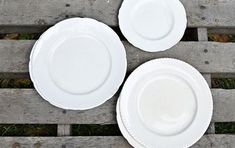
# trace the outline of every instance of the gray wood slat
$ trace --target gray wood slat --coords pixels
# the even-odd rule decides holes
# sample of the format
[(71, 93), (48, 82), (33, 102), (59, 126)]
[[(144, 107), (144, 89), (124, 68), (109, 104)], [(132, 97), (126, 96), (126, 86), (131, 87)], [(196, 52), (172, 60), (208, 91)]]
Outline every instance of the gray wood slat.
[(69, 124), (58, 124), (57, 127), (57, 135), (60, 136), (70, 136), (71, 134), (71, 125)]
[[(122, 0), (62, 0), (59, 1), (55, 0), (20, 0), (22, 1), (14, 0), (0, 0), (0, 25), (2, 26), (27, 25), (25, 26), (31, 25), (35, 26), (51, 25), (55, 23), (68, 17), (73, 17), (77, 16), (94, 18), (112, 26), (117, 26), (117, 18), (118, 10), (122, 2)], [(235, 27), (235, 17), (234, 13), (235, 5), (235, 1), (231, 0), (181, 0), (185, 7), (187, 12), (188, 24), (189, 27)]]
[[(149, 60), (157, 58), (168, 57), (180, 59), (192, 65), (196, 68), (203, 73), (235, 73), (235, 43), (227, 43), (205, 42), (181, 42), (179, 43), (171, 49), (163, 52), (150, 53), (142, 51), (136, 48), (127, 42), (125, 40), (123, 43), (125, 46), (127, 52), (128, 66), (128, 73), (134, 69), (141, 64)], [(23, 73), (28, 72), (28, 67), (29, 55), (34, 42), (35, 41), (14, 41), (0, 40), (0, 73)]]
[[(208, 35), (207, 28), (197, 28), (198, 38), (199, 41), (208, 41)], [(208, 128), (206, 133), (210, 134), (214, 134), (215, 132), (215, 123), (211, 122)], [(211, 89), (211, 74), (205, 74), (203, 75), (209, 86)]]
[(197, 28), (198, 38), (199, 41), (208, 41), (208, 33), (207, 28)]
[(234, 148), (235, 146), (235, 135), (231, 135), (215, 134), (211, 134), (209, 135), (205, 135), (195, 144), (190, 148)]
[[(39, 96), (35, 90), (31, 89), (0, 89), (0, 123), (18, 124), (22, 124), (26, 123), (33, 124), (35, 123), (40, 124), (116, 124), (116, 110), (115, 112), (117, 96), (115, 96), (111, 99), (102, 105), (93, 109), (88, 110), (84, 111), (78, 111), (64, 110), (53, 106)], [(235, 90), (212, 89), (214, 104), (213, 122), (229, 122), (235, 121)]]
[(212, 89), (213, 100), (214, 102), (213, 116), (212, 121), (217, 122), (226, 122), (235, 121), (235, 90), (230, 90), (216, 89)]
[[(0, 138), (1, 148), (11, 147), (14, 148), (20, 147), (29, 148), (33, 147), (36, 148), (53, 148), (64, 147), (73, 148), (77, 147), (82, 148), (88, 148), (86, 147), (93, 148), (131, 148), (131, 147), (128, 143), (123, 137), (119, 136), (91, 136), (93, 137), (86, 136), (88, 137), (2, 137)], [(225, 148), (231, 148), (235, 147), (235, 135), (214, 135), (210, 134), (212, 135), (205, 135), (195, 144), (190, 148), (193, 148)]]
[[(201, 41), (208, 41), (208, 35), (207, 28), (198, 28), (197, 30), (198, 36), (198, 40)], [(211, 122), (208, 128), (206, 133), (210, 134), (214, 134), (215, 132), (215, 123)], [(211, 88), (212, 83), (211, 82), (211, 74), (205, 74), (203, 75), (209, 86)]]
[(64, 110), (53, 106), (49, 103), (40, 97), (35, 90), (31, 89), (0, 89), (0, 123), (15, 123), (13, 124), (21, 123), (36, 123), (41, 124), (39, 123), (52, 124), (71, 124), (75, 123), (82, 124), (109, 124), (116, 123), (115, 114), (115, 109), (116, 101), (117, 97), (114, 97), (110, 100), (104, 104), (96, 108), (90, 110), (82, 111), (78, 111)]

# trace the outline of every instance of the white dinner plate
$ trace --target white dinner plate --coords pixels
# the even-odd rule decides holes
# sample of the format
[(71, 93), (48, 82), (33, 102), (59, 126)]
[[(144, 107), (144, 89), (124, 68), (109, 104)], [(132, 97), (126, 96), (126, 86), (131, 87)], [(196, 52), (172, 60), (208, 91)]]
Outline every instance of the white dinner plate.
[(200, 139), (207, 129), (212, 117), (213, 104), (211, 92), (206, 81), (198, 71), (190, 65), (182, 61), (174, 59), (163, 58), (150, 61), (137, 68), (128, 78), (124, 85), (119, 98), (119, 103), (117, 107), (117, 115), (118, 123), (123, 134), (129, 142), (129, 143), (135, 147), (157, 148), (182, 148), (190, 146)]
[(124, 0), (119, 11), (119, 15), (118, 16), (119, 20), (119, 24), (121, 31), (130, 43), (139, 48), (145, 51), (152, 52), (162, 51), (170, 48), (179, 42), (183, 36), (185, 31), (187, 22), (185, 9), (182, 4), (179, 0)]
[(123, 81), (125, 76), (127, 66), (126, 53), (123, 45), (116, 33), (106, 25), (93, 19), (85, 18), (73, 18), (60, 22), (46, 31), (35, 44), (32, 50), (30, 57), (29, 70), (30, 68), (30, 76), (34, 84), (35, 88), (41, 96), (55, 106), (66, 109), (81, 110), (93, 108), (103, 103), (114, 95)]
[(128, 132), (125, 126), (124, 125), (120, 115), (120, 106), (119, 99), (117, 100), (116, 111), (116, 117), (118, 124), (118, 126), (123, 136), (128, 140), (129, 144), (130, 144), (136, 148), (143, 148), (143, 146), (134, 139)]

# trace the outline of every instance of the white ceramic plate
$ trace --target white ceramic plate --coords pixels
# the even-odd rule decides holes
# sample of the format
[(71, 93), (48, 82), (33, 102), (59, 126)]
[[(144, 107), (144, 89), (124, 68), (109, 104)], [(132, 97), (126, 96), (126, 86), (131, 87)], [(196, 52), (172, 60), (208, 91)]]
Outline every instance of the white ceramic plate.
[(162, 51), (170, 48), (179, 42), (183, 35), (185, 31), (187, 22), (185, 9), (182, 4), (179, 0), (125, 0), (122, 5), (119, 11), (119, 22), (120, 28), (122, 32), (129, 42), (135, 46), (145, 51), (152, 52)]
[(45, 32), (35, 44), (31, 52), (29, 65), (30, 69), (30, 76), (36, 89), (42, 97), (54, 105), (61, 108), (79, 110), (89, 109), (97, 106), (103, 103), (114, 95), (123, 81), (125, 76), (127, 64), (126, 57), (126, 53), (123, 45), (116, 33), (106, 25), (93, 19), (83, 18), (73, 18), (60, 22)]
[(212, 95), (207, 83), (201, 74), (197, 70), (187, 63), (174, 59), (169, 59), (158, 59), (147, 62), (136, 69), (128, 78), (124, 85), (119, 99), (120, 103), (119, 102), (120, 111), (117, 111), (120, 117), (118, 123), (123, 134), (134, 147), (161, 148), (182, 148), (190, 146), (200, 139), (207, 129), (211, 120), (213, 107)]
[(118, 124), (118, 126), (121, 132), (126, 139), (127, 139), (130, 144), (136, 148), (143, 148), (143, 146), (134, 139), (128, 132), (125, 126), (124, 125), (120, 115), (120, 106), (119, 99), (117, 100), (116, 113), (116, 117)]

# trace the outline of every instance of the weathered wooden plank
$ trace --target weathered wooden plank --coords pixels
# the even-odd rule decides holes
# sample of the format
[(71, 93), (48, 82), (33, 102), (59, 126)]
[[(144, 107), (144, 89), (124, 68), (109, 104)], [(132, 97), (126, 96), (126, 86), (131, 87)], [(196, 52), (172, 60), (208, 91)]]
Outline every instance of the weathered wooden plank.
[(188, 20), (188, 26), (193, 27), (234, 27), (235, 24), (233, 19), (235, 18), (234, 13), (235, 5), (235, 1), (231, 0), (184, 0), (180, 0), (184, 5), (186, 8)]
[(212, 135), (205, 135), (195, 144), (190, 148), (234, 148), (235, 146), (235, 135), (226, 135), (214, 134), (216, 135), (210, 134)]
[[(136, 48), (127, 42), (125, 40), (123, 43), (125, 46), (127, 52), (128, 66), (128, 72), (132, 71), (141, 64), (152, 59), (159, 58), (167, 57), (180, 59), (192, 65), (196, 68), (203, 73), (235, 73), (235, 43), (227, 43), (205, 42), (181, 42), (176, 45), (169, 50), (162, 52), (150, 53), (142, 51)], [(0, 73), (28, 73), (28, 65), (29, 55), (34, 42), (35, 41), (12, 41), (0, 40)]]
[[(0, 26), (31, 26), (29, 25), (37, 26), (50, 25), (54, 24), (59, 21), (69, 17), (89, 17), (94, 18), (112, 26), (117, 26), (118, 23), (117, 18), (118, 10), (122, 2), (122, 0), (61, 0), (60, 1), (54, 0), (20, 0), (22, 1), (14, 0), (0, 0)], [(235, 17), (234, 13), (235, 5), (235, 1), (231, 0), (181, 0), (185, 7), (187, 12), (188, 24), (189, 27), (235, 27)]]
[(54, 24), (59, 21), (69, 17), (73, 17), (77, 16), (84, 17), (90, 17), (104, 22), (112, 26), (117, 25), (117, 16), (118, 10), (123, 0), (75, 0), (77, 1), (71, 0), (59, 0), (61, 1), (53, 0), (21, 0), (20, 2), (16, 0), (7, 1), (5, 0), (0, 0), (0, 25), (8, 26), (9, 25), (21, 25), (19, 26), (27, 25), (25, 26), (32, 25), (36, 25), (41, 26), (46, 25), (50, 25)]
[[(197, 28), (198, 38), (199, 41), (208, 41), (208, 35), (207, 28)], [(206, 133), (210, 134), (214, 134), (215, 132), (215, 124), (212, 122), (211, 122), (206, 132)], [(211, 82), (211, 74), (205, 74), (203, 75), (209, 86), (211, 88), (212, 83)]]
[(65, 124), (71, 124), (75, 123), (84, 124), (109, 124), (116, 123), (115, 110), (116, 101), (117, 97), (114, 96), (113, 98), (104, 104), (96, 108), (90, 110), (82, 111), (78, 111), (64, 110), (53, 106), (49, 103), (40, 97), (35, 90), (29, 89), (0, 89), (0, 123), (32, 123)]
[(71, 134), (71, 125), (69, 124), (59, 124), (57, 127), (57, 135), (60, 136), (70, 136)]
[(216, 89), (212, 89), (212, 93), (214, 98), (214, 105), (213, 116), (212, 120), (215, 122), (226, 122), (235, 121), (235, 91), (233, 90), (228, 90)]
[[(11, 147), (16, 148), (17, 146), (20, 147), (25, 147), (44, 148), (52, 148), (65, 147), (74, 148), (76, 147), (83, 148), (87, 147), (92, 148), (131, 148), (131, 147), (128, 143), (123, 137), (119, 136), (92, 136), (93, 137), (89, 136), (85, 137), (1, 137), (0, 140), (1, 145), (0, 147), (4, 148), (7, 147)], [(192, 148), (224, 148), (231, 148), (235, 147), (235, 135), (204, 135), (198, 142), (191, 147)]]
[(15, 72), (19, 72), (23, 73), (28, 72), (28, 67), (29, 57), (31, 50), (32, 46), (34, 42), (28, 41), (17, 41), (19, 42), (13, 41), (9, 41), (3, 40), (1, 41), (0, 42), (0, 73), (7, 72), (5, 73)]
[[(37, 94), (35, 90), (31, 89), (0, 89), (0, 123), (19, 124), (29, 123), (30, 125), (35, 123), (40, 124), (116, 124), (116, 110), (115, 112), (117, 96), (115, 96), (111, 99), (102, 105), (93, 109), (88, 110), (84, 111), (78, 111), (64, 110), (53, 106), (43, 99)], [(229, 122), (235, 121), (235, 90), (212, 89), (212, 92), (214, 101), (214, 105), (213, 122)]]
[[(0, 148), (6, 148), (10, 147), (15, 148), (19, 148), (23, 147), (26, 148), (79, 148), (107, 148), (129, 148), (131, 147), (123, 137), (119, 136), (110, 136), (100, 137), (94, 136), (92, 137), (0, 137), (0, 144), (1, 142)], [(14, 146), (18, 146), (19, 147), (14, 147)]]

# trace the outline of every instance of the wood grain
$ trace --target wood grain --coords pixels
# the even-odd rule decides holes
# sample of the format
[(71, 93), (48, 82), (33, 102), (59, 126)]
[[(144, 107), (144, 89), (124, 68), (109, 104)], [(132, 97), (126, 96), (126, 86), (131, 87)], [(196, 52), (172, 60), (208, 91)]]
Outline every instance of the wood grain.
[(71, 134), (71, 125), (69, 124), (58, 124), (57, 127), (57, 136), (70, 136)]
[[(22, 1), (14, 0), (0, 0), (0, 26), (39, 26), (52, 25), (59, 21), (72, 17), (88, 17), (96, 19), (105, 23), (112, 26), (117, 26), (118, 24), (117, 16), (122, 0), (61, 0), (20, 0)], [(231, 0), (181, 0), (185, 8), (187, 13), (188, 25), (190, 27), (235, 27), (235, 17), (234, 13), (235, 5), (235, 1)]]
[[(123, 137), (119, 136), (104, 136), (106, 137), (98, 136), (94, 136), (90, 137), (88, 136), (86, 137), (1, 137), (0, 139), (1, 147), (5, 148), (8, 147), (17, 148), (17, 146), (20, 147), (24, 147), (29, 148), (27, 147), (42, 148), (56, 148), (60, 147), (77, 148), (77, 147), (82, 148), (88, 148), (86, 147), (93, 148), (131, 148), (131, 147), (128, 143)], [(198, 142), (194, 144), (191, 148), (231, 148), (235, 147), (235, 135), (216, 135), (210, 134), (212, 135), (204, 135)]]
[[(162, 52), (152, 53), (144, 52), (128, 43), (128, 42), (124, 41), (123, 43), (126, 49), (127, 54), (128, 68), (128, 72), (132, 71), (141, 64), (152, 59), (168, 57), (169, 58), (176, 58), (187, 62), (197, 68), (200, 72), (205, 73), (235, 73), (235, 43), (227, 43), (205, 42), (180, 42), (175, 46), (168, 50)], [(28, 71), (29, 54), (35, 41), (14, 41), (0, 40), (0, 73), (27, 73)]]

